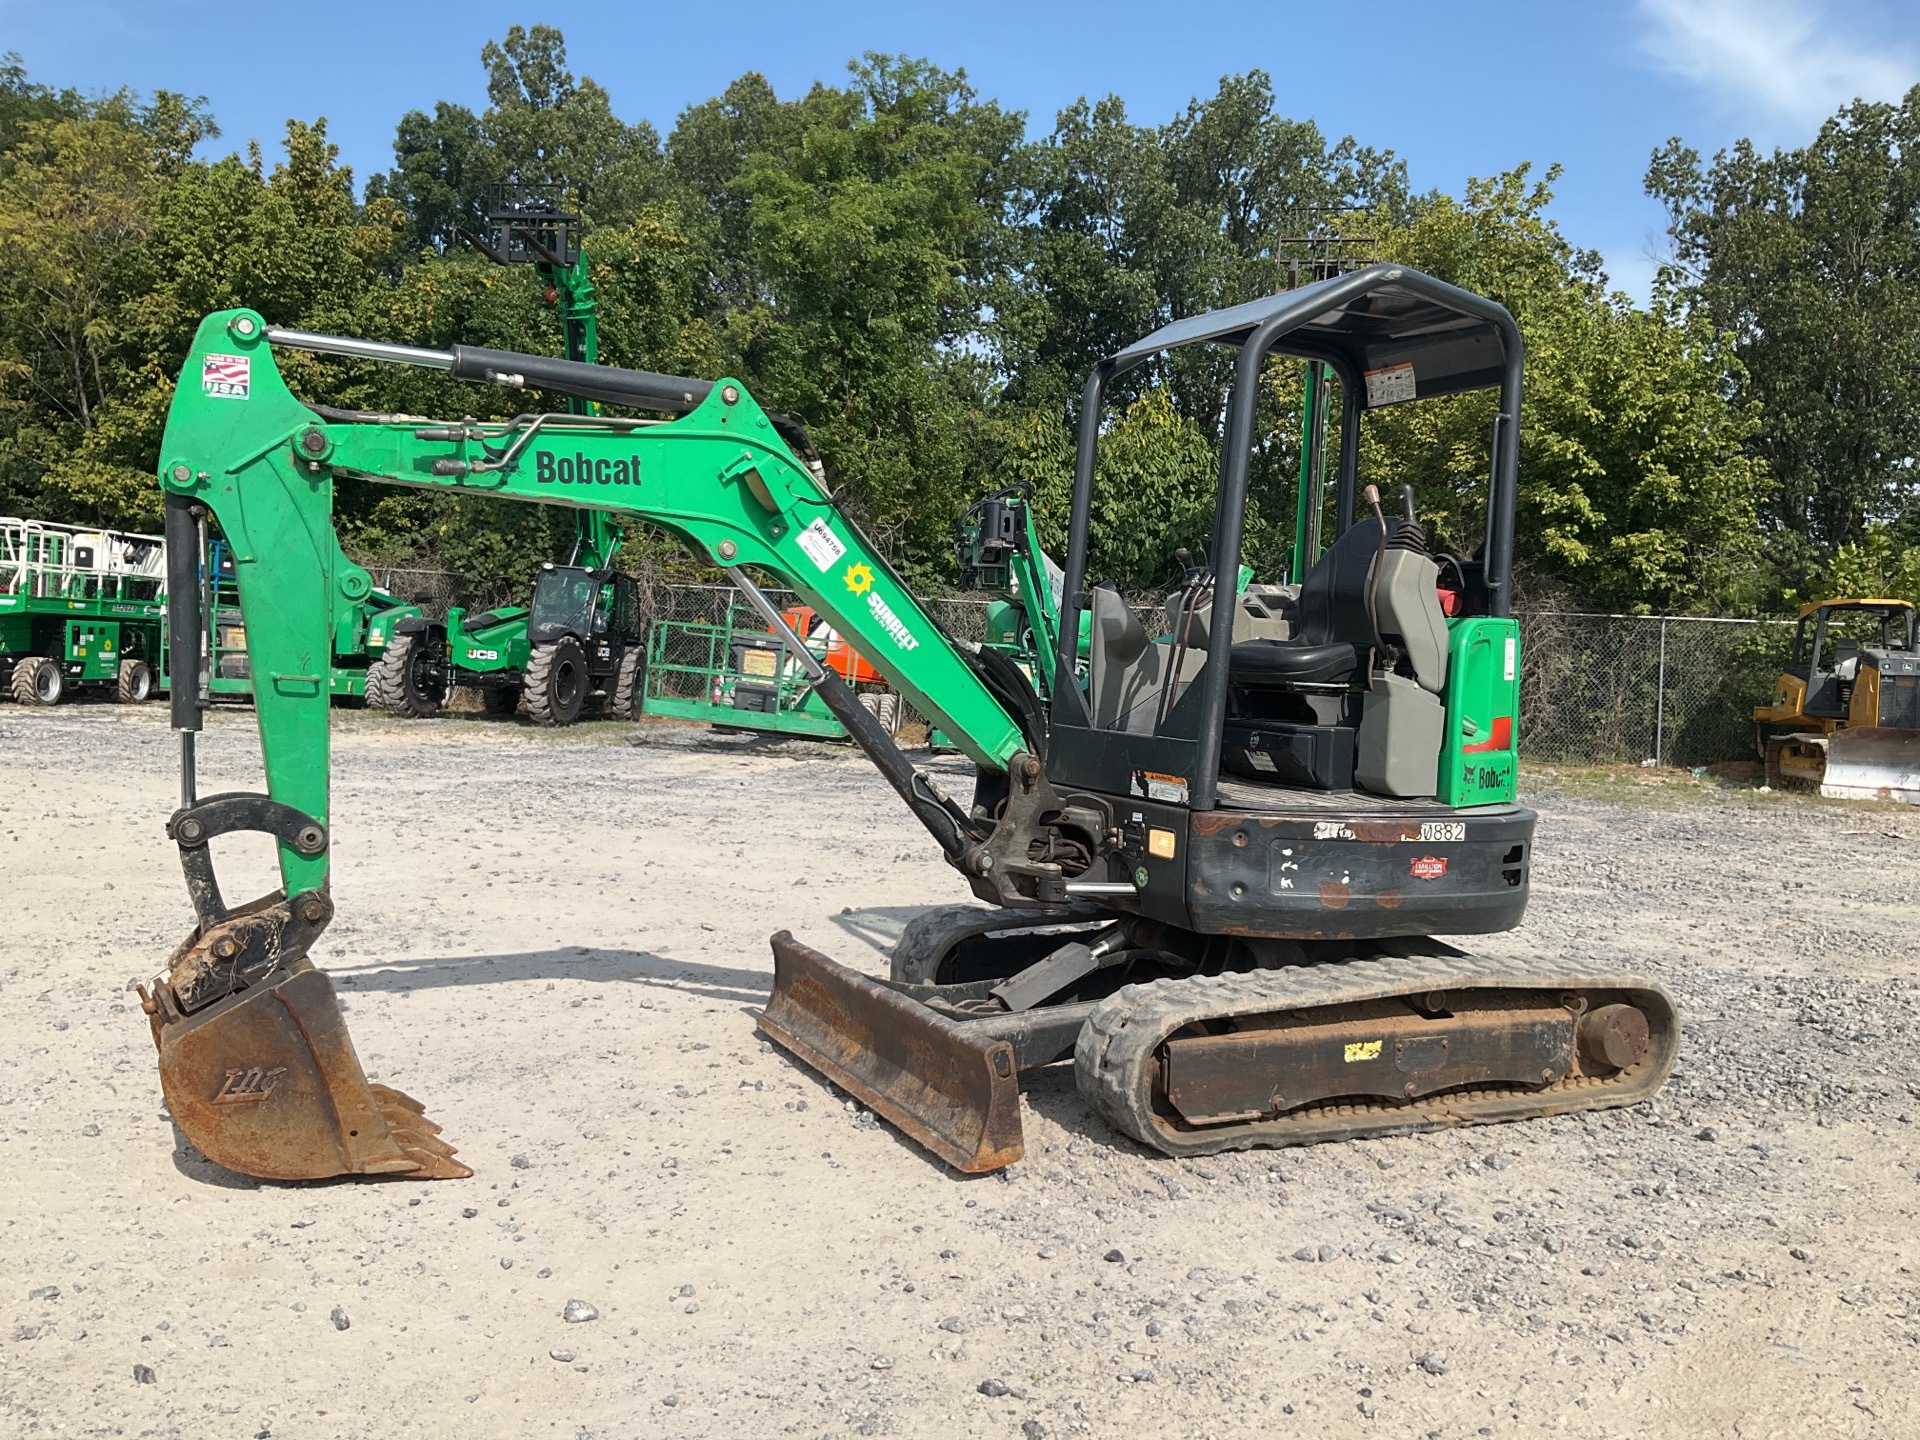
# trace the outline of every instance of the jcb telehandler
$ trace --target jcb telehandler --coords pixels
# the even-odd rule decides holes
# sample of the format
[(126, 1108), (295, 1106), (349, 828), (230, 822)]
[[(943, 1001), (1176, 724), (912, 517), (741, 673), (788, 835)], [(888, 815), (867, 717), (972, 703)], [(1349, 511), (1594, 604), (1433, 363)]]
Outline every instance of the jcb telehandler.
[(1914, 604), (1898, 599), (1834, 599), (1803, 606), (1787, 666), (1776, 682), (1772, 703), (1754, 708), (1755, 734), (1769, 784), (1775, 788), (1815, 790), (1828, 798), (1891, 799), (1920, 805), (1920, 657)]
[[(1364, 1136), (1625, 1105), (1654, 1093), (1673, 1065), (1679, 1028), (1660, 985), (1567, 958), (1484, 959), (1433, 937), (1510, 930), (1526, 907), (1536, 816), (1515, 802), (1518, 632), (1509, 610), (1523, 352), (1517, 327), (1499, 305), (1408, 269), (1379, 266), (1167, 326), (1097, 365), (1083, 392), (1066, 564), (1046, 698), (1006, 656), (950, 641), (817, 476), (804, 434), (764, 412), (737, 380), (708, 382), (465, 347), (438, 351), (271, 329), (251, 310), (204, 319), (172, 403), (160, 470), (170, 531), (210, 508), (237, 547), (270, 793), (197, 794), (193, 748), (200, 717), (189, 692), (176, 690), (173, 723), (182, 735), (182, 804), (170, 819), (199, 923), (143, 994), (173, 1120), (214, 1161), (254, 1176), (467, 1175), (414, 1101), (364, 1078), (327, 977), (307, 957), (329, 920), (328, 709), (309, 657), (324, 650), (329, 505), (336, 475), (597, 508), (664, 527), (724, 568), (775, 630), (782, 624), (749, 570), (793, 587), (975, 762), (973, 797), (946, 796), (896, 748), (839, 677), (820, 669), (820, 694), (989, 910), (933, 910), (901, 938), (888, 980), (869, 978), (777, 933), (765, 1033), (961, 1170), (990, 1170), (1020, 1158), (1019, 1072), (1071, 1059), (1083, 1095), (1116, 1128), (1169, 1155)], [(1156, 638), (1088, 567), (1105, 396), (1115, 379), (1178, 346), (1227, 346), (1233, 367), (1210, 549), (1169, 604), (1168, 634)], [(1323, 362), (1339, 386), (1334, 540), (1294, 588), (1240, 588), (1241, 548), (1264, 367), (1275, 355)], [(1484, 536), (1472, 557), (1434, 556), (1408, 496), (1387, 515), (1359, 472), (1369, 409), (1496, 388)], [(288, 392), (273, 359), (281, 346), (434, 367), (480, 383), (545, 389), (654, 413), (651, 419), (538, 413), (491, 425), (316, 414)], [(277, 840), (283, 889), (230, 907), (216, 883), (208, 842), (249, 829)], [(196, 384), (207, 366), (253, 373), (244, 401)], [(198, 634), (192, 586), (172, 589), (175, 641)], [(1092, 617), (1088, 685), (1074, 678), (1080, 615)]]
[(570, 726), (597, 704), (618, 719), (633, 719), (639, 712), (646, 645), (635, 581), (611, 565), (619, 537), (595, 515), (582, 511), (581, 546), (568, 564), (545, 563), (537, 576), (529, 607), (503, 607), (471, 616), (463, 607), (450, 607), (443, 622), (421, 614), (397, 622), (388, 649), (366, 678), (369, 704), (418, 719), (439, 713), (456, 685), (479, 689), (487, 713), (510, 716), (524, 699), (529, 717), (542, 726)]
[[(535, 724), (570, 726), (597, 703), (620, 720), (638, 714), (646, 647), (634, 583), (612, 567), (622, 536), (605, 511), (578, 509), (575, 542), (566, 564), (546, 563), (536, 579), (529, 607), (504, 606), (472, 616), (462, 607), (451, 607), (443, 622), (417, 615), (398, 624), (388, 652), (368, 676), (369, 704), (417, 719), (439, 713), (456, 685), (479, 689), (487, 713), (511, 715), (523, 701)], [(537, 187), (507, 185), (493, 187), (485, 236), (460, 231), (461, 238), (498, 266), (533, 266), (559, 311), (568, 360), (590, 365), (598, 361), (597, 304), (589, 267), (581, 248), (579, 215), (567, 213), (553, 192)], [(550, 483), (581, 457), (548, 456)], [(598, 411), (594, 401), (574, 396), (571, 413), (590, 416)]]

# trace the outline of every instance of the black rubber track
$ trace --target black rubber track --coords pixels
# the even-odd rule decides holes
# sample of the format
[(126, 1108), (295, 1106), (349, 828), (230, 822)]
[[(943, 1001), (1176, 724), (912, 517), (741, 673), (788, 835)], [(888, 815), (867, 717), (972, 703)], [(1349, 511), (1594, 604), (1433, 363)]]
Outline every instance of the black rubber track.
[[(1083, 1098), (1113, 1127), (1163, 1154), (1194, 1155), (1233, 1149), (1288, 1146), (1531, 1118), (1633, 1104), (1658, 1091), (1678, 1056), (1679, 1026), (1672, 999), (1658, 983), (1628, 975), (1553, 968), (1544, 963), (1460, 955), (1361, 960), (1129, 985), (1093, 1009), (1080, 1033), (1075, 1052), (1076, 1081)], [(1652, 1040), (1644, 1060), (1609, 1077), (1573, 1076), (1537, 1090), (1491, 1089), (1446, 1092), (1399, 1105), (1380, 1102), (1330, 1103), (1259, 1120), (1191, 1129), (1152, 1102), (1161, 1044), (1176, 1032), (1200, 1021), (1337, 1006), (1435, 991), (1489, 990), (1538, 992), (1552, 1003), (1568, 991), (1624, 998), (1647, 1012)]]

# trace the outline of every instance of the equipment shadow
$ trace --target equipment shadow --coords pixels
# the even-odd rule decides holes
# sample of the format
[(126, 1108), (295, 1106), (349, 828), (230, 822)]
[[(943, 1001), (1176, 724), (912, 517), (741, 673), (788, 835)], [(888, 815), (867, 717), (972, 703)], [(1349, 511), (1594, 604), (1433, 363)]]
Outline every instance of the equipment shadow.
[(341, 994), (383, 993), (536, 980), (570, 979), (606, 983), (625, 982), (670, 989), (723, 1001), (762, 1000), (771, 992), (772, 970), (756, 971), (685, 960), (643, 951), (567, 947), (543, 951), (442, 957), (325, 967)]

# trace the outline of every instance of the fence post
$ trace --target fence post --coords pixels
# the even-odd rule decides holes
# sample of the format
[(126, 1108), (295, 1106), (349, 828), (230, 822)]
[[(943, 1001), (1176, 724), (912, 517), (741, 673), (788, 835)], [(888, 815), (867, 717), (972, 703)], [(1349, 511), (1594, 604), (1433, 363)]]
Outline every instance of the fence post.
[(1656, 732), (1653, 761), (1657, 768), (1661, 763), (1664, 749), (1664, 702), (1667, 649), (1668, 617), (1662, 615), (1660, 623), (1659, 654), (1657, 677), (1656, 704)]

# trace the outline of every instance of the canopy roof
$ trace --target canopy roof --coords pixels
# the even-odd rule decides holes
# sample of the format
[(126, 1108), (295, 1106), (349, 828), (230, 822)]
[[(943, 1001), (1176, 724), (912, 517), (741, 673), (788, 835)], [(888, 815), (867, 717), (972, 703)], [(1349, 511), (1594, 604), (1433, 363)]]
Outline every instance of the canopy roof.
[(1404, 266), (1376, 265), (1360, 271), (1172, 323), (1123, 349), (1113, 360), (1117, 369), (1128, 369), (1161, 351), (1202, 342), (1241, 346), (1263, 331), (1271, 349), (1333, 361), (1355, 377), (1367, 377), (1367, 403), (1376, 405), (1500, 385), (1509, 357), (1519, 355), (1520, 337), (1512, 317), (1500, 305)]

